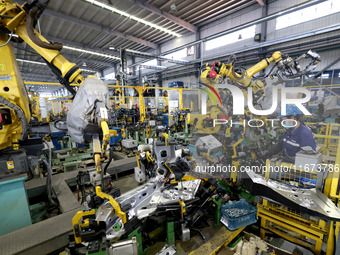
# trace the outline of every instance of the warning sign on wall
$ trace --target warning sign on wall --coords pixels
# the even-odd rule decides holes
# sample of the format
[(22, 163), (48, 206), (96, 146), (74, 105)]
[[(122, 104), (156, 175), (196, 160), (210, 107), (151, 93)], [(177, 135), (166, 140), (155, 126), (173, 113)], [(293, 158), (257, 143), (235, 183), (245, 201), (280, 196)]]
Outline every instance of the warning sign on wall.
[(12, 161), (7, 161), (7, 168), (10, 169), (14, 169), (14, 162)]

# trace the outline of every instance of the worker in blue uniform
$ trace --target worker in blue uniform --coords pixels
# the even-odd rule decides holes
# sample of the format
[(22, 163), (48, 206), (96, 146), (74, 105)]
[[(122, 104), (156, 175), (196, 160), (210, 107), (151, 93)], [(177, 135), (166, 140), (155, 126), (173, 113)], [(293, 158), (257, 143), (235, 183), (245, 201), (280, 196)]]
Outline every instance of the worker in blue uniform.
[(269, 158), (281, 152), (281, 156), (285, 159), (293, 162), (295, 158), (297, 152), (302, 151), (309, 153), (316, 153), (317, 149), (317, 145), (313, 134), (309, 127), (306, 126), (301, 119), (302, 113), (298, 107), (294, 105), (288, 105), (286, 109), (286, 115), (281, 114), (277, 117), (284, 121), (284, 125), (287, 130), (284, 134), (282, 140), (279, 144), (275, 146), (269, 151), (264, 151), (263, 153), (266, 158)]

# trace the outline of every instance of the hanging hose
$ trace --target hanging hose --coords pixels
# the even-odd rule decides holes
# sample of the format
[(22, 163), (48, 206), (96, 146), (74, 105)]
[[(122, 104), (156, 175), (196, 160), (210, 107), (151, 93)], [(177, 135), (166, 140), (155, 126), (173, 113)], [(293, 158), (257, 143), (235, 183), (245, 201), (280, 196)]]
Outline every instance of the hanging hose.
[(48, 162), (51, 167), (52, 163), (52, 161), (51, 163), (52, 157), (52, 151), (50, 145), (49, 146), (48, 142), (44, 141), (44, 143), (47, 147), (49, 152), (48, 157)]
[(9, 36), (9, 38), (6, 43), (5, 42), (2, 46), (1, 44), (0, 47), (4, 47), (5, 46), (11, 41), (13, 33), (13, 31), (12, 31)]
[(57, 197), (52, 187), (52, 169), (50, 164), (44, 159), (42, 161), (45, 166), (46, 166), (47, 172), (47, 178), (46, 185), (48, 198), (51, 204), (55, 206), (58, 205), (58, 202), (56, 201)]
[(33, 6), (30, 10), (28, 16), (27, 14), (26, 25), (27, 33), (29, 37), (37, 46), (47, 49), (58, 50), (58, 51), (61, 50), (63, 45), (62, 44), (57, 42), (53, 43), (48, 43), (41, 40), (34, 32), (34, 25), (36, 18), (37, 12), (38, 14), (39, 9), (37, 6)]
[(32, 180), (34, 176), (33, 172), (34, 166), (32, 162), (32, 157), (30, 156), (28, 157), (27, 158), (28, 164), (28, 168), (29, 174), (27, 178), (26, 177), (25, 182), (27, 182), (31, 180), (31, 178)]
[[(28, 36), (33, 43), (42, 48), (60, 51), (63, 46), (61, 43), (55, 42), (47, 42), (42, 40), (35, 32), (34, 28), (37, 20), (41, 14), (48, 4), (50, 0), (40, 2), (31, 4), (36, 4), (31, 7), (27, 16), (26, 21), (26, 28)], [(52, 63), (43, 58), (43, 59), (57, 77), (58, 81), (65, 86), (67, 90), (71, 92), (74, 96), (77, 92), (70, 86), (70, 82), (67, 78), (62, 76), (61, 71)], [(67, 75), (71, 74), (79, 69), (76, 65), (70, 69)]]
[(63, 128), (57, 127), (57, 123), (62, 122), (66, 122), (66, 120), (62, 119), (58, 120), (56, 120), (53, 125), (56, 129), (63, 131), (68, 131), (68, 129), (67, 128)]
[(22, 133), (20, 139), (22, 141), (26, 139), (27, 138), (28, 126), (28, 122), (26, 117), (24, 113), (21, 109), (21, 108), (16, 105), (12, 103), (8, 100), (1, 96), (0, 97), (0, 104), (3, 104), (10, 108), (14, 110), (21, 122), (22, 128)]
[(104, 177), (107, 171), (108, 167), (112, 161), (113, 157), (113, 147), (111, 147), (110, 150), (109, 160), (105, 166), (104, 168), (103, 175)]
[[(233, 76), (236, 80), (240, 80), (245, 78), (246, 69), (243, 67), (238, 67), (240, 73), (238, 73), (234, 70), (236, 69), (232, 67), (231, 70)], [(240, 74), (240, 78), (239, 76)]]

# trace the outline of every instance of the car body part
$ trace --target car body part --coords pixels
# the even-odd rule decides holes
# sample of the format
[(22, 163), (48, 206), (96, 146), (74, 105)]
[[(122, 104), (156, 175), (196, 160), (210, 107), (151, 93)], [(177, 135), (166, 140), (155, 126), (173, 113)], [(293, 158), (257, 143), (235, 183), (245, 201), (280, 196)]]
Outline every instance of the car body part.
[(261, 196), (285, 205), (292, 209), (321, 219), (339, 221), (340, 219), (340, 209), (335, 206), (333, 202), (317, 189), (303, 189), (284, 184), (273, 180), (267, 179), (251, 171), (248, 171), (243, 179), (243, 182), (251, 194)]

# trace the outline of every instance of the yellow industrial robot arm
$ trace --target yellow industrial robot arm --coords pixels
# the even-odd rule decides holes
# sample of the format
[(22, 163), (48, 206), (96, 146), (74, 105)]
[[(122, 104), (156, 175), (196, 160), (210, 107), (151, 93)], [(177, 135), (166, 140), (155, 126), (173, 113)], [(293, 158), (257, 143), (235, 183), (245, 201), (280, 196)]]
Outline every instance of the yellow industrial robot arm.
[(32, 6), (26, 3), (21, 6), (20, 5), (9, 0), (3, 0), (0, 4), (0, 28), (10, 34), (15, 33), (28, 44), (50, 64), (50, 67), (55, 67), (54, 72), (59, 71), (62, 78), (68, 83), (74, 82), (80, 85), (85, 79), (81, 74), (81, 70), (75, 66), (77, 65), (70, 62), (63, 57), (60, 52), (63, 46), (59, 43), (51, 43), (36, 31), (33, 26), (35, 21), (35, 17), (40, 9), (37, 5)]
[[(13, 51), (9, 43), (14, 33), (32, 47), (37, 53), (43, 57), (47, 64), (57, 76), (59, 80), (71, 93), (76, 94), (74, 89), (70, 85), (73, 81), (79, 85), (83, 83), (86, 79), (81, 75), (81, 71), (75, 64), (70, 62), (63, 57), (60, 52), (62, 45), (58, 43), (51, 43), (48, 41), (34, 29), (34, 24), (39, 13), (43, 11), (48, 2), (40, 3), (36, 0), (31, 4), (24, 3), (22, 6), (9, 0), (2, 0), (0, 3), (0, 44), (1, 42), (0, 53), (5, 52), (7, 55), (1, 54), (0, 69), (0, 75), (2, 75), (1, 71), (8, 72), (6, 68), (6, 63), (10, 61), (12, 74), (17, 80), (11, 83), (7, 82), (10, 86), (4, 85), (3, 89), (0, 82), (0, 89), (11, 92), (0, 96), (0, 125), (7, 124), (7, 125), (0, 134), (5, 133), (0, 139), (0, 150), (18, 142), (19, 138), (22, 140), (19, 135), (24, 132), (24, 128), (19, 125), (8, 125), (9, 121), (2, 121), (3, 118), (10, 116), (12, 122), (25, 124), (27, 127), (30, 117), (27, 94), (20, 75)], [(102, 129), (103, 135), (103, 144), (102, 149), (105, 150), (110, 138), (107, 122), (107, 104), (96, 102), (99, 100), (94, 100), (93, 107), (96, 114), (95, 119), (97, 125)], [(94, 148), (99, 148), (94, 151), (94, 155), (97, 169), (99, 173), (101, 170), (99, 157), (101, 153), (100, 146), (94, 146)], [(86, 129), (79, 120), (79, 128), (76, 120), (74, 124), (73, 132)], [(101, 92), (101, 99), (106, 100), (105, 94), (107, 87), (98, 81), (98, 86), (104, 87)], [(95, 82), (92, 77), (88, 83), (93, 88)], [(92, 141), (98, 143), (98, 136), (93, 136)], [(77, 134), (80, 141), (83, 141), (81, 134)], [(4, 110), (11, 109), (11, 115)], [(1, 104), (7, 106), (2, 108)], [(14, 132), (10, 131), (14, 129)]]
[[(263, 90), (264, 86), (262, 79), (254, 79), (253, 76), (257, 73), (264, 69), (274, 62), (274, 65), (271, 71), (265, 77), (272, 73), (275, 66), (276, 70), (274, 76), (278, 76), (278, 82), (275, 84), (300, 77), (315, 68), (315, 65), (320, 62), (320, 56), (316, 53), (309, 50), (308, 52), (294, 59), (288, 56), (283, 57), (282, 53), (278, 51), (274, 52), (270, 58), (263, 59), (262, 61), (247, 69), (235, 68), (233, 59), (227, 62), (229, 63), (214, 62), (211, 66), (207, 63), (201, 75), (201, 81), (206, 84), (211, 85), (218, 83), (221, 79), (228, 78), (240, 85), (244, 87), (252, 87), (255, 94)], [(300, 67), (299, 61), (304, 58), (308, 59), (309, 63), (303, 68)]]
[(222, 76), (229, 78), (238, 83), (243, 85), (245, 87), (253, 87), (254, 92), (255, 94), (262, 89), (263, 89), (264, 85), (261, 80), (252, 80), (253, 75), (266, 68), (270, 63), (274, 61), (276, 63), (282, 60), (281, 52), (277, 51), (269, 58), (264, 59), (258, 63), (246, 70), (242, 72), (235, 72), (234, 61), (226, 64), (225, 63), (215, 62), (210, 67), (208, 63), (205, 69), (201, 75), (201, 81), (206, 84), (213, 85), (219, 81)]

